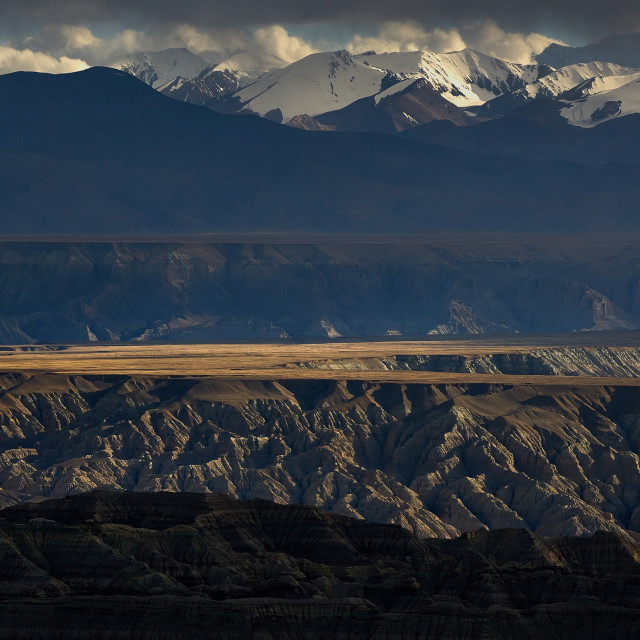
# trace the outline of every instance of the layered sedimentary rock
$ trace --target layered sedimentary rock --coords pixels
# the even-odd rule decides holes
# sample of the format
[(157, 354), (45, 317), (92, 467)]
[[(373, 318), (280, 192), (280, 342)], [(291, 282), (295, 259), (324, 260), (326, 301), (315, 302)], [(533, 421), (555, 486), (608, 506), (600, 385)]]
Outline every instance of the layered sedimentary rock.
[(300, 506), (281, 506), (263, 501), (238, 502), (224, 496), (184, 494), (122, 494), (96, 493), (10, 508), (0, 512), (0, 639), (160, 638), (367, 639), (409, 638), (437, 640), (511, 639), (636, 637), (640, 628), (640, 546), (614, 534), (601, 532), (590, 538), (541, 538), (523, 530), (476, 532), (454, 540), (421, 540), (399, 527), (372, 524)]
[(480, 528), (522, 527), (543, 535), (586, 535), (602, 529), (633, 537), (640, 535), (640, 392), (637, 387), (391, 384), (354, 381), (286, 380), (275, 382), (109, 376), (14, 375), (0, 377), (0, 503), (9, 505), (33, 498), (56, 497), (102, 488), (153, 491), (221, 492), (240, 499), (263, 498), (279, 503), (302, 503), (372, 521), (399, 524), (421, 537), (451, 537)]
[(640, 376), (640, 348), (629, 347), (615, 348), (595, 346), (591, 347), (570, 347), (535, 349), (520, 353), (492, 353), (476, 355), (441, 354), (435, 355), (399, 355), (395, 356), (304, 361), (287, 365), (291, 368), (368, 371), (423, 371), (469, 373), (516, 375), (547, 375), (613, 377), (618, 378)]

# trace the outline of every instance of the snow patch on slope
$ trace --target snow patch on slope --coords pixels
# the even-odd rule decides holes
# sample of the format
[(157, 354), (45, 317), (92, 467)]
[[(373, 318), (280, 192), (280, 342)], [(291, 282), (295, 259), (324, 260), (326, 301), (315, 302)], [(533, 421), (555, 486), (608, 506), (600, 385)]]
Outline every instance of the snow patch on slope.
[(621, 86), (629, 82), (629, 75), (639, 70), (614, 64), (594, 61), (589, 63), (580, 63), (561, 68), (533, 83), (528, 85), (522, 90), (529, 98), (546, 97), (555, 97), (575, 87), (586, 80), (593, 78), (598, 78), (599, 82), (606, 83), (612, 82), (610, 88)]
[(404, 80), (396, 83), (389, 88), (378, 93), (377, 93), (374, 98), (376, 106), (384, 99), (395, 94), (403, 91), (412, 85), (416, 80), (412, 78), (410, 79)]
[[(640, 113), (640, 71), (633, 74), (619, 77), (597, 78), (586, 82), (584, 87), (577, 87), (584, 96), (568, 102), (566, 107), (561, 110), (560, 114), (572, 125), (585, 128), (590, 128), (612, 119)], [(627, 81), (621, 85), (621, 80)]]

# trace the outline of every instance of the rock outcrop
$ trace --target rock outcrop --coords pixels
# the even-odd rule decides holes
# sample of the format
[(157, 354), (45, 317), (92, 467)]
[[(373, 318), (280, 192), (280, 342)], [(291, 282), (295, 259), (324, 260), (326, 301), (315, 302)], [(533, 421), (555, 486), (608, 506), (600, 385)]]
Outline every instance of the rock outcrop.
[(602, 532), (588, 538), (541, 538), (524, 530), (478, 531), (454, 540), (420, 540), (398, 526), (372, 524), (300, 506), (280, 506), (264, 501), (239, 502), (221, 495), (95, 493), (0, 510), (0, 639), (35, 639), (136, 638), (301, 639), (379, 640), (395, 638), (476, 640), (481, 637), (505, 639), (589, 638), (593, 640), (638, 636), (640, 615), (640, 546), (614, 534)]
[(107, 376), (15, 375), (0, 377), (0, 504), (7, 506), (27, 500), (64, 496), (100, 488), (141, 491), (220, 492), (242, 499), (261, 498), (280, 503), (306, 503), (338, 514), (401, 525), (421, 537), (451, 537), (480, 528), (525, 528), (542, 535), (587, 535), (601, 529), (640, 539), (640, 391), (637, 387), (396, 384), (324, 380), (238, 381)]

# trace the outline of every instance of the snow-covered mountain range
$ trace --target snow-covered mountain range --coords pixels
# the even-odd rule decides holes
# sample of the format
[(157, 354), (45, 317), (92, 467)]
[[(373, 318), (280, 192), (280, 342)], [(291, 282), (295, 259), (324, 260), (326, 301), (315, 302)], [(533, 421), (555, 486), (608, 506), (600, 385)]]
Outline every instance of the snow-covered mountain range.
[(353, 55), (346, 51), (314, 54), (270, 74), (234, 94), (240, 108), (262, 115), (279, 111), (285, 123), (295, 116), (303, 114), (313, 116), (341, 109), (363, 98), (376, 96), (376, 102), (396, 91), (402, 91), (413, 81), (420, 79), (456, 107), (463, 108), (484, 103), (488, 100), (536, 81), (545, 68), (538, 65), (519, 65), (502, 61), (472, 50), (466, 50), (442, 55), (426, 51), (378, 54), (371, 52)]
[(548, 98), (555, 98), (588, 81), (598, 78), (620, 78), (623, 85), (637, 69), (605, 62), (594, 61), (589, 63), (579, 63), (560, 68), (521, 88), (507, 93), (488, 101), (475, 110), (476, 114), (492, 118), (500, 117), (512, 110), (535, 99)]
[(303, 128), (397, 132), (438, 120), (447, 120), (461, 126), (498, 118), (534, 100), (552, 99), (568, 124), (581, 127), (592, 127), (612, 119), (640, 112), (640, 33), (610, 37), (597, 44), (576, 48), (552, 45), (538, 56), (536, 64), (524, 65), (507, 62), (471, 49), (448, 53), (421, 51), (398, 53), (365, 52), (357, 55), (342, 51), (312, 54), (281, 69), (271, 70), (243, 70), (222, 68), (185, 49), (174, 49), (130, 55), (109, 65), (127, 71), (170, 97), (230, 113), (250, 113)]

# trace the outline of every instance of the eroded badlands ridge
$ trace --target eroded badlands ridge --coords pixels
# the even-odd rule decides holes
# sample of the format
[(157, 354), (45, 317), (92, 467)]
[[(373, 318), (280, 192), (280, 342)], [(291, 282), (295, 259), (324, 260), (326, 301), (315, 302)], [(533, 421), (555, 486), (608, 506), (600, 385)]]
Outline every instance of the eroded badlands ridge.
[(454, 540), (421, 540), (399, 527), (372, 524), (301, 506), (280, 506), (264, 501), (239, 502), (221, 495), (95, 493), (9, 508), (0, 512), (0, 639), (163, 638), (363, 639), (378, 640), (393, 638), (475, 640), (481, 637), (505, 639), (637, 637), (640, 608), (640, 545), (604, 531), (590, 538), (544, 539), (523, 530), (479, 531)]
[(510, 385), (433, 385), (319, 380), (243, 381), (116, 376), (11, 375), (0, 378), (0, 502), (6, 506), (35, 497), (58, 497), (99, 488), (157, 491), (221, 492), (241, 499), (262, 498), (281, 503), (305, 503), (339, 514), (401, 525), (422, 537), (451, 537), (480, 528), (524, 527), (542, 535), (585, 535), (602, 529), (634, 537), (640, 536), (640, 392), (637, 387)]

